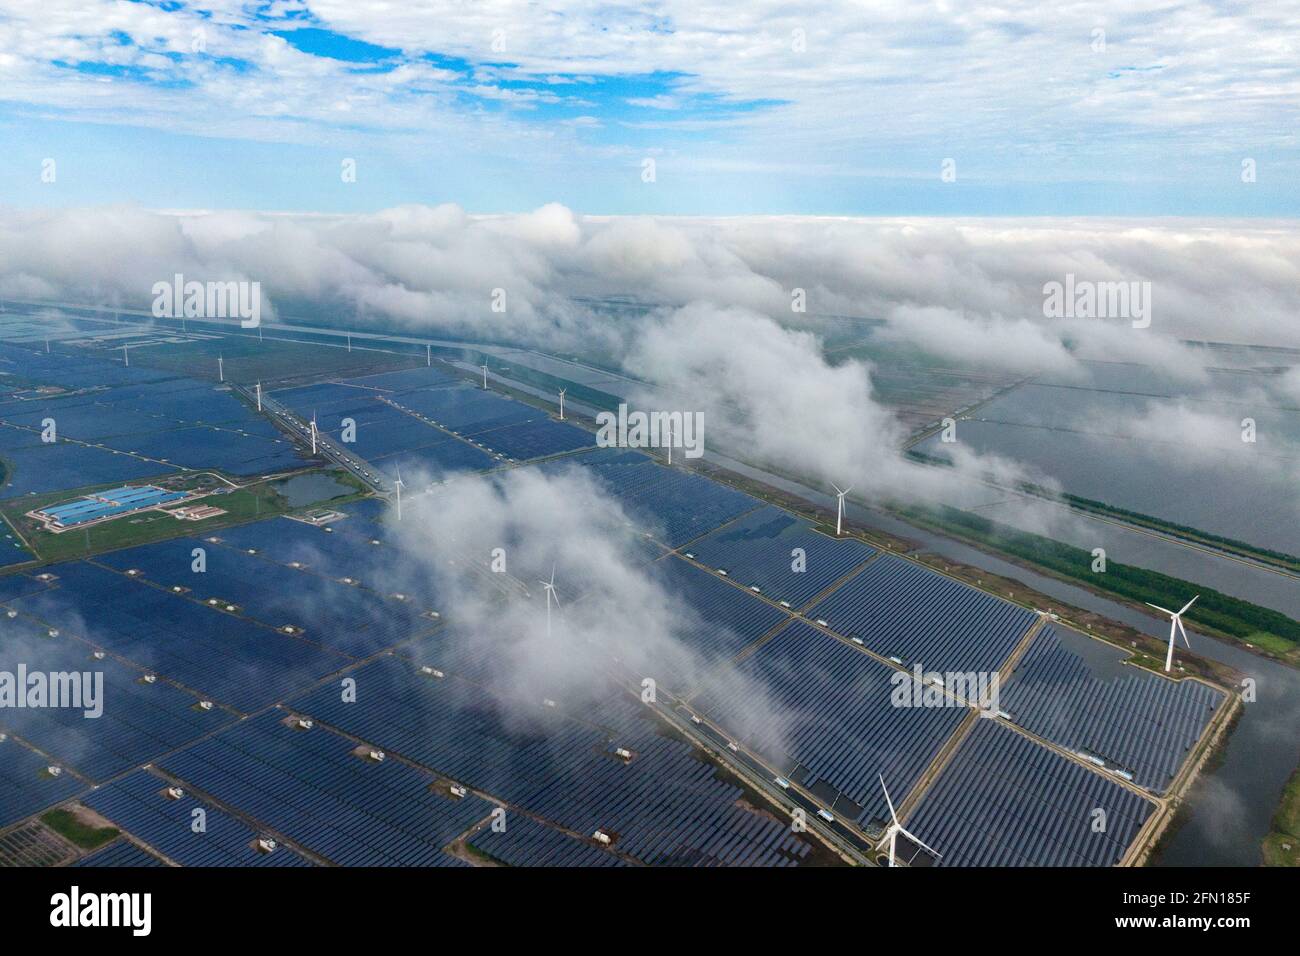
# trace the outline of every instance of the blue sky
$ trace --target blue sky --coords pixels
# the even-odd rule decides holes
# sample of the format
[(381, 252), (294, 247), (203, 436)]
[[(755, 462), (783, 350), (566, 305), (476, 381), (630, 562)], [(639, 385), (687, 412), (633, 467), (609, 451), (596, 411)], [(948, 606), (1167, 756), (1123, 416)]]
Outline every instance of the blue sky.
[[(54, 0), (0, 14), (0, 204), (56, 206), (132, 202), (151, 207), (363, 211), (406, 203), (456, 202), (473, 211), (506, 213), (557, 201), (585, 213), (901, 215), (1300, 215), (1300, 163), (1295, 136), (1300, 69), (1280, 37), (1300, 19), (1291, 4), (1238, 7), (1208, 3), (1125, 4), (1123, 10), (1039, 11), (1035, 4), (1010, 2), (990, 13), (961, 3), (877, 5), (759, 0), (742, 5), (702, 2), (529, 4), (505, 0), (386, 5), (360, 0), (212, 1), (202, 4)], [(355, 183), (339, 175), (348, 159), (356, 161)], [(1253, 163), (1254, 181), (1243, 181), (1243, 163)], [(940, 175), (949, 159), (956, 179)], [(53, 182), (41, 180), (51, 158)]]

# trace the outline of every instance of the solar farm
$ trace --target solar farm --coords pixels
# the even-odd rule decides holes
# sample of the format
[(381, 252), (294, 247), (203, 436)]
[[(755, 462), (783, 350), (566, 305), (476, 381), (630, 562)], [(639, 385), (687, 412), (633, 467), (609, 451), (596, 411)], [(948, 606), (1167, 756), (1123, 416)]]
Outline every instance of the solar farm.
[[(25, 323), (0, 324), (0, 453), (5, 469), (0, 505), (74, 538), (89, 524), (128, 529), (113, 545), (70, 560), (42, 561), (11, 519), (0, 581), (0, 672), (102, 674), (102, 717), (54, 707), (0, 706), (0, 860), (50, 844), (49, 859), (82, 866), (792, 867), (883, 863), (895, 839), (899, 866), (1112, 866), (1139, 863), (1228, 713), (1228, 694), (1192, 676), (1177, 680), (1124, 662), (1119, 649), (885, 549), (643, 451), (597, 447), (592, 432), (545, 409), (483, 387), (449, 363), (258, 381), (257, 392), (150, 366), (139, 346), (129, 367), (95, 344), (103, 329), (86, 319), (50, 352)], [(401, 559), (392, 485), (404, 475), (437, 475), (428, 488), (407, 485), (408, 501), (450, 482), (488, 482), (515, 469), (546, 475), (576, 468), (627, 514), (640, 565), (684, 608), (681, 638), (707, 671), (684, 672), (671, 658), (644, 662), (662, 690), (651, 703), (638, 696), (642, 674), (595, 666), (582, 706), (496, 679), (514, 644), (488, 633), (471, 646), (450, 636), (474, 625), (449, 618), (450, 594)], [(303, 430), (342, 451), (345, 467), (368, 486), (345, 499), (263, 515), (230, 512), (192, 524), (168, 509), (234, 499), (236, 492), (339, 465), (313, 452)], [(1003, 689), (993, 712), (942, 686), (913, 687), (917, 669), (997, 674)], [(59, 810), (108, 836), (95, 846), (73, 845), (49, 815)], [(778, 708), (756, 719), (743, 686), (761, 687)], [(899, 705), (899, 687), (931, 691), (931, 706)], [(708, 664), (744, 680), (713, 680)]]

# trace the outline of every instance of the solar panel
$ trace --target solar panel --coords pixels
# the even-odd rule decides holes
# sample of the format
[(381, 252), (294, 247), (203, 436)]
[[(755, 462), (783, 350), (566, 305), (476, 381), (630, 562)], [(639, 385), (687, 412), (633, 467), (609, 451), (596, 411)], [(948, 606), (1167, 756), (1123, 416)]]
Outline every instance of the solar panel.
[[(1038, 634), (1001, 693), (1001, 706), (1017, 723), (1036, 734), (1075, 751), (1101, 758), (1110, 766), (1131, 776), (1137, 784), (1160, 793), (1167, 788), (1223, 699), (1223, 693), (1193, 679), (1174, 681), (1134, 667), (1120, 667), (1120, 672), (1104, 678), (1095, 673), (1082, 656), (1069, 648), (1061, 631), (1049, 626)], [(1073, 641), (1091, 641), (1082, 635), (1073, 635)]]
[(905, 825), (941, 855), (940, 866), (1112, 866), (1119, 862), (1155, 806), (1150, 801), (1040, 745), (993, 720), (978, 720), (934, 784), (927, 791)]

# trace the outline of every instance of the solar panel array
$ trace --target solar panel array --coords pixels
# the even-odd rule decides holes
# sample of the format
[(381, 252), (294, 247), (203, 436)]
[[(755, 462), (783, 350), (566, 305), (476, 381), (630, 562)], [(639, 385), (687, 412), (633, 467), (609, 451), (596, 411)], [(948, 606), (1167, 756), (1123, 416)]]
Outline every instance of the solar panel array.
[[(757, 865), (791, 865), (810, 852), (807, 843), (791, 834), (788, 826), (772, 817), (736, 806), (741, 789), (718, 778), (716, 768), (695, 756), (689, 745), (660, 736), (655, 725), (621, 695), (607, 704), (585, 710), (582, 722), (538, 701), (509, 700), (451, 675), (439, 680), (421, 676), (411, 663), (383, 658), (348, 674), (356, 680), (356, 702), (344, 702), (338, 686), (326, 686), (294, 700), (292, 706), (329, 726), (403, 756), (446, 777), (483, 791), (578, 834), (601, 829), (615, 838), (613, 848), (644, 863), (716, 865), (726, 856)], [(634, 758), (626, 762), (614, 755), (616, 745), (632, 750)], [(603, 723), (619, 728), (612, 732), (593, 725)]]
[[(230, 392), (196, 380), (136, 367), (117, 367), (100, 360), (62, 352), (54, 356), (0, 343), (0, 367), (10, 363), (27, 381), (59, 386), (65, 394), (25, 390), (0, 394), (0, 450), (14, 468), (5, 477), (4, 497), (84, 487), (175, 473), (178, 467), (197, 469), (215, 468), (244, 477), (300, 467), (303, 463), (291, 442)], [(56, 441), (47, 444), (41, 435), (47, 419), (54, 419)]]
[(0, 742), (0, 829), (67, 799), (86, 788), (67, 771), (53, 777), (48, 771), (51, 761), (10, 738)]
[(14, 531), (7, 519), (0, 518), (0, 568), (4, 568), (33, 560), (33, 555), (25, 544)]
[[(77, 706), (6, 707), (0, 710), (0, 729), (19, 736), (83, 776), (98, 782), (183, 745), (234, 720), (234, 715), (219, 708), (201, 710), (199, 698), (164, 682), (144, 683), (144, 672), (109, 657), (95, 661), (90, 645), (63, 634), (53, 638), (27, 621), (0, 615), (0, 671), (15, 674), (25, 667), (27, 674), (74, 674), (83, 698)], [(97, 675), (103, 686), (96, 692)]]
[[(188, 600), (237, 606), (242, 616), (276, 629), (293, 628), (292, 634), (356, 658), (366, 656), (430, 630), (437, 622), (425, 616), (430, 608), (310, 570), (292, 568), (264, 557), (257, 546), (242, 549), (194, 538), (183, 538), (112, 552), (95, 560), (120, 572), (139, 572), (123, 579), (122, 588), (127, 593), (150, 582), (165, 589), (184, 587)], [(329, 540), (344, 542), (348, 553), (349, 578), (392, 587), (386, 556), (379, 553), (381, 547), (341, 535)], [(193, 549), (205, 551), (204, 571), (193, 571)], [(277, 527), (309, 525), (284, 519)]]
[(652, 675), (661, 674), (663, 680), (685, 691), (680, 682), (696, 677), (690, 671), (694, 666), (705, 667), (722, 658), (730, 658), (788, 618), (782, 609), (755, 597), (745, 590), (670, 555), (654, 565), (655, 571), (674, 604), (678, 642), (690, 651), (690, 655), (672, 654), (667, 648), (643, 663)]
[(481, 430), (474, 429), (463, 433), (493, 452), (514, 460), (525, 460), (558, 454), (592, 446), (595, 441), (591, 433), (566, 423), (544, 419), (505, 425)]
[(130, 841), (123, 839), (117, 839), (101, 849), (85, 856), (72, 865), (79, 867), (160, 867), (167, 866), (160, 859), (148, 853)]
[[(127, 481), (172, 473), (176, 470), (168, 465), (135, 457), (128, 454), (64, 441), (53, 444), (42, 444), (37, 433), (21, 433), (30, 440), (20, 446), (3, 447), (3, 456), (10, 464), (0, 496), (11, 498), (112, 482)], [(7, 432), (9, 428), (0, 428), (0, 434)]]
[(524, 460), (556, 454), (592, 446), (595, 441), (590, 433), (565, 422), (553, 421), (542, 411), (482, 390), (461, 386), (457, 388), (402, 393), (392, 398), (393, 404), (420, 419), (431, 422), (476, 445), (513, 460)]
[(58, 564), (52, 588), (8, 602), (10, 607), (64, 634), (81, 637), (99, 647), (167, 677), (205, 697), (249, 713), (313, 683), (350, 660), (333, 651), (216, 608), (212, 608), (88, 562)]
[(183, 866), (309, 866), (311, 862), (288, 847), (279, 845), (269, 853), (256, 848), (256, 842), (267, 835), (207, 801), (199, 799), (182, 785), (183, 795), (177, 800), (167, 793), (171, 782), (145, 770), (139, 770), (84, 797), (81, 802), (171, 860)]
[[(329, 436), (341, 448), (369, 462), (383, 473), (391, 476), (403, 468), (408, 480), (417, 469), (439, 472), (487, 470), (499, 463), (486, 450), (419, 420), (389, 403), (401, 393), (369, 386), (366, 382), (379, 376), (351, 380), (354, 384), (330, 383), (306, 386), (275, 392), (274, 398), (291, 409), (303, 420), (315, 419), (322, 434)], [(434, 376), (412, 386), (435, 391), (442, 389)]]
[(873, 562), (806, 612), (809, 617), (825, 619), (838, 634), (861, 638), (866, 646), (880, 655), (900, 658), (907, 665), (920, 664), (928, 671), (997, 671), (1036, 620), (1033, 612), (987, 594), (901, 558), (885, 554)]
[[(464, 865), (475, 850), (508, 865), (796, 865), (809, 859), (812, 844), (767, 811), (749, 805), (745, 792), (590, 664), (579, 693), (551, 674), (521, 675), (511, 656), (529, 651), (515, 635), (477, 631), (472, 622), (442, 622), (430, 577), (393, 560), (382, 502), (365, 500), (325, 527), (279, 518), (58, 565), (49, 581), (26, 573), (0, 578), (0, 604), (18, 615), (0, 617), (0, 669), (102, 670), (111, 705), (97, 721), (65, 709), (0, 712), (0, 725), (54, 756), (43, 757), (13, 738), (0, 743), (0, 828), (86, 789), (73, 773), (47, 774), (52, 759), (103, 785), (83, 800), (171, 861), (187, 865)], [(899, 706), (890, 693), (909, 677), (781, 609), (782, 600), (878, 653), (933, 670), (996, 671), (1033, 624), (1034, 614), (856, 541), (828, 538), (806, 521), (684, 468), (671, 469), (634, 450), (591, 449), (591, 434), (435, 369), (411, 369), (280, 391), (275, 396), (336, 436), (345, 417), (357, 421), (356, 453), (383, 471), (490, 469), (509, 459), (566, 456), (533, 467), (586, 469), (625, 510), (636, 527), (632, 541), (680, 611), (682, 652), (636, 661), (678, 690), (698, 682), (695, 663), (732, 659), (735, 674), (701, 682), (693, 704), (838, 815), (870, 827), (886, 818), (878, 773), (901, 802), (970, 712), (965, 707)], [(31, 379), (93, 389), (56, 399), (0, 387), (0, 453), (16, 465), (7, 492), (133, 480), (192, 462), (247, 474), (301, 463), (292, 446), (230, 394), (191, 380), (64, 355), (47, 359), (0, 344), (0, 365), (21, 365)], [(991, 721), (978, 720), (913, 815), (910, 827), (943, 854), (943, 862), (1114, 863), (1152, 808), (1131, 791)], [(1049, 629), (1021, 663), (1001, 702), (1028, 729), (1133, 770), (1137, 780), (1166, 783), (1219, 699), (1203, 685), (1147, 677), (1103, 682), (1063, 648)], [(88, 866), (152, 861), (126, 840), (85, 859)], [(57, 406), (60, 435), (106, 444), (38, 443), (45, 407)], [(1108, 811), (1103, 841), (1079, 828), (1079, 808), (1090, 803)], [(485, 825), (497, 801), (508, 806), (504, 834)], [(661, 551), (659, 545), (688, 551), (711, 572)], [(283, 841), (269, 856), (254, 847), (268, 833)], [(171, 800), (163, 774), (181, 781), (185, 796)], [(283, 707), (285, 702), (316, 723), (303, 730)], [(490, 797), (450, 795), (452, 780)], [(193, 550), (203, 549), (207, 570), (193, 571)], [(193, 830), (194, 810), (205, 811), (207, 831)], [(442, 679), (419, 672), (423, 663), (447, 672)]]
[(976, 720), (968, 736), (905, 823), (908, 829), (941, 855), (941, 866), (1111, 866), (1118, 863), (1155, 807), (1148, 799), (1039, 745), (993, 720)]
[(882, 773), (896, 795), (906, 795), (969, 710), (963, 707), (896, 706), (891, 697), (897, 682), (911, 678), (803, 622), (794, 622), (741, 661), (737, 669), (742, 679), (707, 683), (692, 703), (770, 761), (787, 777), (818, 793), (822, 782), (831, 788), (827, 803), (848, 799), (838, 812), (864, 822), (883, 819), (887, 810), (877, 777)]
[(460, 379), (453, 375), (438, 368), (429, 366), (425, 367), (378, 373), (343, 380), (345, 384), (365, 387), (381, 391), (406, 392), (414, 389), (435, 388), (460, 384)]
[(757, 499), (694, 473), (668, 468), (635, 451), (601, 449), (539, 466), (546, 470), (576, 465), (590, 470), (604, 488), (643, 529), (653, 531), (669, 548), (676, 548), (760, 505)]
[(629, 865), (617, 856), (590, 843), (540, 823), (527, 816), (516, 814), (507, 817), (505, 829), (500, 831), (488, 826), (470, 839), (470, 845), (496, 861), (511, 866), (546, 867), (621, 867)]
[(738, 807), (741, 789), (718, 778), (714, 767), (694, 757), (688, 745), (649, 732), (623, 742), (636, 755), (626, 766), (613, 759), (588, 759), (583, 766), (565, 768), (565, 772), (528, 798), (529, 809), (578, 833), (599, 830), (611, 836), (614, 848), (646, 864), (662, 866), (792, 866), (809, 854), (811, 845), (793, 835), (788, 824), (771, 815)]
[(306, 731), (290, 725), (284, 712), (272, 711), (243, 722), (160, 762), (162, 769), (285, 836), (323, 858), (340, 865), (377, 866), (454, 866), (462, 863), (440, 849), (490, 813), (491, 805), (472, 794), (458, 800), (433, 789), (434, 775), (393, 759), (374, 762), (353, 741), (318, 726)]
[(483, 389), (461, 386), (454, 388), (425, 390), (401, 393), (390, 398), (395, 404), (457, 434), (468, 434), (541, 418), (541, 411)]
[(436, 370), (416, 369), (350, 379), (346, 383), (320, 384), (275, 392), (275, 398), (303, 417), (314, 416), (323, 432), (341, 441), (346, 419), (355, 423), (353, 441), (346, 446), (390, 476), (404, 468), (409, 474), (420, 468), (431, 471), (486, 470), (506, 459), (523, 461), (592, 446), (593, 435), (570, 424), (551, 420), (544, 411), (459, 382)]
[(1063, 645), (1056, 628), (1046, 627), (1037, 636), (1000, 695), (1001, 705), (1019, 725), (1064, 747), (1102, 757), (1109, 765), (1131, 773), (1136, 784), (1159, 793), (1166, 789), (1224, 698), (1221, 692), (1194, 680), (1172, 681), (1132, 667), (1113, 679), (1099, 679), (1081, 657)]
[(731, 578), (748, 586), (756, 584), (770, 599), (787, 601), (793, 608), (801, 608), (823, 591), (872, 557), (876, 550), (855, 539), (836, 539), (815, 531), (810, 523), (774, 506), (765, 506), (691, 543), (687, 549), (702, 563), (717, 569), (725, 569)]

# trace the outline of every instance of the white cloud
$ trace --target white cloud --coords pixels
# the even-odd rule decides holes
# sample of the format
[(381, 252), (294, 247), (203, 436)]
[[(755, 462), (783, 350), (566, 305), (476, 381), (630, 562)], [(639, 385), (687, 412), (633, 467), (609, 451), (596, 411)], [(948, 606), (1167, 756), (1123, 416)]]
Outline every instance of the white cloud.
[[(690, 125), (720, 132), (706, 151), (691, 150), (694, 163), (726, 169), (758, 156), (857, 175), (884, 161), (893, 175), (935, 175), (939, 157), (964, 153), (963, 177), (998, 178), (1008, 128), (1017, 130), (1021, 178), (1055, 181), (1081, 176), (1136, 176), (1176, 183), (1195, 156), (1222, 166), (1226, 186), (1243, 155), (1260, 156), (1267, 178), (1293, 168), (1291, 134), (1300, 100), (1300, 67), (1286, 38), (1300, 30), (1300, 5), (1290, 1), (1225, 9), (1209, 0), (1143, 0), (1105, 11), (1078, 4), (1047, 11), (1031, 0), (1011, 0), (993, 7), (973, 2), (858, 4), (843, 0), (723, 2), (667, 0), (651, 8), (626, 0), (575, 0), (560, 6), (509, 0), (469, 3), (445, 0), (396, 5), (378, 0), (311, 0), (304, 5), (320, 28), (400, 51), (390, 69), (367, 71), (341, 60), (304, 53), (270, 31), (297, 29), (286, 8), (213, 1), (170, 9), (113, 0), (51, 0), (35, 6), (11, 4), (0, 22), (0, 99), (66, 116), (239, 138), (329, 142), (339, 131), (372, 133), (513, 156), (531, 136), (575, 135), (584, 123), (532, 116), (538, 103), (589, 105), (602, 77), (628, 78), (610, 93), (610, 103), (656, 115), (693, 102), (710, 104)], [(69, 69), (82, 61), (124, 68), (128, 73), (109, 77)], [(1123, 171), (1098, 167), (1097, 157), (1126, 158)], [(428, 55), (465, 61), (464, 71), (433, 64)], [(564, 160), (592, 159), (574, 138)], [(762, 101), (768, 107), (736, 114), (725, 106)], [(1093, 49), (1097, 28), (1106, 30), (1106, 49)], [(195, 30), (201, 30), (206, 53), (193, 52)], [(609, 120), (595, 108), (581, 116)]]
[[(961, 492), (944, 472), (918, 468), (897, 455), (903, 428), (873, 394), (873, 368), (865, 362), (827, 358), (820, 336), (829, 328), (852, 330), (855, 321), (880, 344), (908, 347), (952, 367), (991, 370), (1011, 378), (1043, 372), (1065, 381), (1081, 373), (1080, 358), (1153, 364), (1165, 380), (1202, 382), (1218, 355), (1183, 345), (1182, 338), (1300, 347), (1300, 238), (1271, 223), (1176, 224), (1138, 230), (1123, 222), (817, 219), (792, 217), (723, 219), (583, 218), (554, 203), (520, 216), (472, 216), (455, 206), (404, 206), (365, 216), (302, 216), (237, 213), (160, 214), (132, 207), (0, 212), (0, 294), (147, 307), (152, 285), (179, 272), (198, 280), (259, 279), (276, 312), (359, 326), (374, 322), (427, 334), (449, 333), (547, 348), (614, 364), (663, 388), (656, 398), (706, 412), (710, 434), (758, 460), (881, 495), (897, 492), (954, 502)], [(1045, 319), (1042, 284), (1067, 270), (1084, 277), (1145, 279), (1154, 283), (1152, 327), (1134, 330), (1129, 322)], [(957, 448), (958, 474), (1025, 478), (1006, 463)], [(603, 309), (601, 300), (632, 295), (648, 312)], [(791, 289), (807, 291), (808, 314), (791, 311)], [(491, 310), (495, 289), (506, 292), (506, 312)], [(1280, 376), (1273, 390), (1284, 393), (1292, 378)]]

